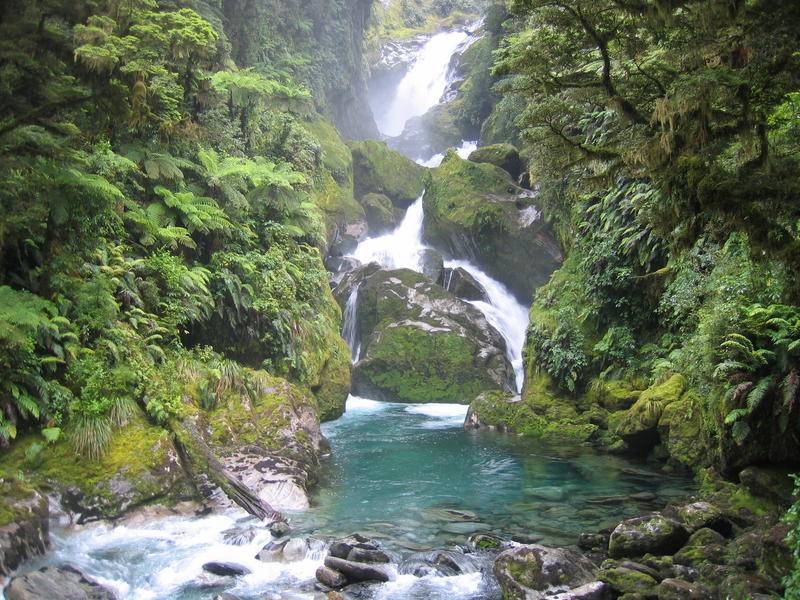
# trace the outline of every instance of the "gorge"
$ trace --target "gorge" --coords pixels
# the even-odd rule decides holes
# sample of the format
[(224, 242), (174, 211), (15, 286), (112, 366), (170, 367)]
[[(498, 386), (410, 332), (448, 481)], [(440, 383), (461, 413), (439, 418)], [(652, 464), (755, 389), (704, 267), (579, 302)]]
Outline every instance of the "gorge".
[(798, 597), (798, 504), (790, 473), (797, 472), (800, 333), (795, 266), (797, 141), (796, 8), (746, 4), (399, 0), (140, 2), (9, 3), (0, 10), (0, 30), (20, 48), (0, 47), (8, 119), (0, 122), (0, 169), (4, 215), (0, 221), (0, 407), (0, 576), (6, 598), (117, 598), (126, 600), (401, 599), (657, 599)]

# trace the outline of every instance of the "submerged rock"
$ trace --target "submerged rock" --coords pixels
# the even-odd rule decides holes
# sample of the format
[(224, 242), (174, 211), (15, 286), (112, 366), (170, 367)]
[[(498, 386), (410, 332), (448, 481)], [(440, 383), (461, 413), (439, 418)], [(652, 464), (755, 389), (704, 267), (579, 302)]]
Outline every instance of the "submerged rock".
[(373, 263), (347, 274), (335, 291), (340, 304), (345, 305), (354, 286), (360, 283), (356, 315), (362, 359), (353, 367), (353, 393), (374, 399), (405, 402), (446, 402), (467, 403), (484, 390), (512, 390), (514, 383), (514, 372), (507, 358), (505, 340), (477, 308), (457, 298), (419, 273), (407, 269), (383, 270)]
[(203, 570), (215, 575), (224, 577), (227, 576), (238, 576), (250, 574), (251, 570), (245, 566), (237, 563), (223, 562), (212, 561), (202, 565)]
[(5, 591), (6, 600), (117, 600), (116, 594), (93, 579), (85, 575), (75, 567), (70, 565), (64, 565), (60, 567), (48, 566), (27, 574), (13, 578)]
[(571, 590), (597, 580), (597, 568), (591, 561), (579, 554), (560, 548), (551, 548), (539, 545), (527, 545), (507, 550), (501, 553), (495, 561), (493, 570), (503, 591), (503, 597), (508, 600), (535, 600)]

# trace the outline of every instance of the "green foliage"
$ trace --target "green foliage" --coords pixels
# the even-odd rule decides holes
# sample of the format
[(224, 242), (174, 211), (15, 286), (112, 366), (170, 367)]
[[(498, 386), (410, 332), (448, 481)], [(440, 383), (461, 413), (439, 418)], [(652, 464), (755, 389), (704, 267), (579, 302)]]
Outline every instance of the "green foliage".
[[(800, 599), (800, 500), (796, 500), (783, 517), (783, 520), (789, 525), (789, 531), (786, 537), (786, 542), (791, 552), (793, 568), (790, 570), (789, 574), (784, 577), (782, 583), (785, 587), (783, 598), (786, 600), (796, 600)], [(796, 474), (792, 476), (795, 484), (794, 497), (800, 499), (800, 477)]]

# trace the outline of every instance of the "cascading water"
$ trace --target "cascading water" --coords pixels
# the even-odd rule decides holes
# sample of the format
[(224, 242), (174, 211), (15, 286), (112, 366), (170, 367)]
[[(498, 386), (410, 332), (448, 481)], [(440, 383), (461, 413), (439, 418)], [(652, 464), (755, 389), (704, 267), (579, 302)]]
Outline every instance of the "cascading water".
[(430, 38), (417, 53), (416, 60), (398, 86), (394, 99), (387, 110), (374, 110), (377, 125), (382, 134), (389, 136), (396, 136), (401, 134), (406, 123), (410, 118), (422, 115), (439, 102), (448, 84), (447, 76), (450, 59), (456, 51), (470, 36), (466, 31), (452, 31), (437, 34)]
[(342, 336), (348, 346), (351, 350), (351, 357), (353, 362), (358, 361), (360, 353), (360, 345), (358, 342), (357, 319), (357, 311), (359, 283), (353, 289), (346, 304), (342, 320)]

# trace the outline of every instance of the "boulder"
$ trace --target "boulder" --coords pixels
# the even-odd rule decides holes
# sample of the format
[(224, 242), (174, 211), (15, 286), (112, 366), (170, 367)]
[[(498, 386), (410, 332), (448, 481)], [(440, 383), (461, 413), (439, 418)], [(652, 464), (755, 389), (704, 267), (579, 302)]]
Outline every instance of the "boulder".
[(640, 594), (645, 597), (654, 595), (658, 581), (650, 575), (637, 570), (617, 566), (610, 568), (601, 570), (599, 579), (605, 583), (618, 594)]
[(376, 549), (358, 547), (354, 547), (348, 552), (346, 559), (355, 562), (378, 563), (390, 563), (390, 557), (383, 551)]
[(666, 406), (679, 400), (686, 389), (687, 383), (684, 377), (679, 374), (675, 374), (663, 383), (653, 386), (642, 392), (638, 399), (628, 411), (622, 420), (617, 426), (615, 433), (621, 437), (630, 447), (638, 449), (648, 449), (656, 444), (659, 440), (657, 427)]
[(702, 501), (692, 503), (677, 507), (675, 512), (677, 518), (688, 532), (692, 533), (702, 528), (710, 528), (724, 535), (728, 535), (731, 530), (731, 522), (726, 518), (721, 509), (708, 502)]
[(555, 594), (551, 596), (547, 596), (547, 600), (610, 600), (612, 597), (612, 590), (608, 585), (601, 581), (595, 581), (572, 589), (568, 591)]
[(468, 160), (478, 163), (488, 163), (496, 166), (502, 169), (508, 173), (514, 181), (518, 181), (523, 169), (523, 163), (517, 150), (512, 144), (494, 144), (493, 145), (483, 146), (475, 150), (469, 155)]
[(315, 575), (317, 581), (330, 588), (339, 589), (347, 585), (348, 579), (340, 572), (323, 565), (317, 568)]
[(364, 140), (359, 142), (349, 142), (348, 146), (352, 153), (355, 197), (360, 198), (369, 193), (383, 194), (388, 197), (397, 208), (406, 208), (419, 197), (424, 188), (423, 177), (426, 169), (394, 150), (389, 150), (385, 142), (374, 140)]
[(561, 249), (548, 225), (541, 218), (541, 210), (529, 192), (517, 187), (506, 172), (493, 165), (476, 163), (462, 159), (454, 151), (448, 151), (440, 166), (429, 171), (425, 178), (426, 190), (424, 201), (425, 224), (424, 237), (429, 244), (443, 252), (445, 256), (468, 260), (505, 285), (522, 303), (529, 303), (534, 289), (546, 283), (563, 258)]
[(363, 206), (370, 236), (374, 237), (391, 231), (398, 225), (398, 219), (391, 201), (386, 195), (371, 193), (363, 196), (360, 201), (361, 205)]
[(456, 296), (464, 300), (471, 301), (489, 301), (487, 293), (484, 287), (467, 271), (459, 266), (455, 268), (444, 268), (441, 273), (437, 283)]
[(283, 550), (289, 540), (280, 540), (278, 541), (271, 541), (264, 545), (256, 556), (257, 559), (263, 562), (279, 562), (283, 560)]
[(0, 479), (0, 542), (0, 578), (8, 575), (27, 559), (43, 554), (49, 547), (49, 511), (47, 499), (37, 491), (27, 487), (14, 479)]
[(507, 358), (505, 341), (477, 308), (457, 298), (419, 273), (407, 269), (382, 270), (372, 263), (346, 275), (336, 290), (336, 297), (344, 307), (354, 287), (358, 285), (356, 320), (361, 356), (353, 371), (353, 394), (388, 401), (413, 402), (446, 402), (467, 403), (484, 390), (512, 390), (514, 385), (514, 372)]
[(354, 583), (359, 582), (373, 581), (384, 582), (389, 581), (389, 574), (384, 568), (372, 565), (350, 561), (332, 556), (327, 556), (324, 561), (324, 566), (339, 572), (347, 578), (348, 582)]
[(558, 593), (565, 592), (597, 580), (597, 568), (593, 563), (583, 556), (565, 549), (547, 547), (539, 545), (526, 545), (507, 550), (498, 555), (493, 566), (493, 571), (503, 591), (503, 597), (507, 600), (536, 600)]
[(700, 583), (694, 583), (672, 578), (666, 578), (658, 585), (657, 592), (659, 600), (705, 600), (712, 597), (710, 590)]
[(27, 574), (13, 578), (5, 591), (5, 599), (12, 600), (116, 600), (117, 596), (113, 591), (103, 586), (71, 565), (64, 565), (60, 567), (48, 566)]
[(421, 252), (422, 274), (430, 280), (438, 283), (441, 278), (444, 269), (443, 264), (443, 258), (441, 253), (434, 249), (426, 248)]
[(642, 556), (648, 553), (656, 555), (673, 554), (688, 540), (688, 534), (680, 522), (657, 513), (650, 516), (638, 517), (620, 522), (611, 534), (609, 541), (609, 555), (613, 558)]
[(214, 561), (203, 564), (202, 568), (203, 570), (212, 574), (224, 577), (229, 576), (238, 576), (250, 574), (252, 571), (245, 566), (237, 563), (236, 563)]
[(287, 523), (283, 521), (275, 521), (267, 527), (271, 534), (275, 538), (279, 538), (289, 534), (291, 528)]
[(708, 528), (701, 528), (694, 532), (689, 538), (686, 544), (674, 555), (673, 560), (675, 564), (695, 567), (705, 563), (723, 564), (726, 554), (726, 547), (727, 540), (717, 532)]
[(658, 422), (657, 430), (661, 445), (669, 456), (670, 461), (688, 470), (696, 469), (697, 461), (697, 456), (710, 451), (711, 445), (708, 441), (703, 422), (704, 416), (703, 403), (697, 395), (691, 392), (685, 392), (679, 400), (668, 403), (664, 406)]
[(301, 538), (290, 538), (283, 548), (283, 559), (289, 562), (294, 562), (302, 560), (305, 557), (308, 547), (307, 543)]
[(794, 485), (790, 475), (794, 469), (775, 467), (770, 468), (750, 466), (739, 472), (739, 480), (744, 487), (752, 495), (767, 499), (780, 506), (787, 506), (791, 504)]

